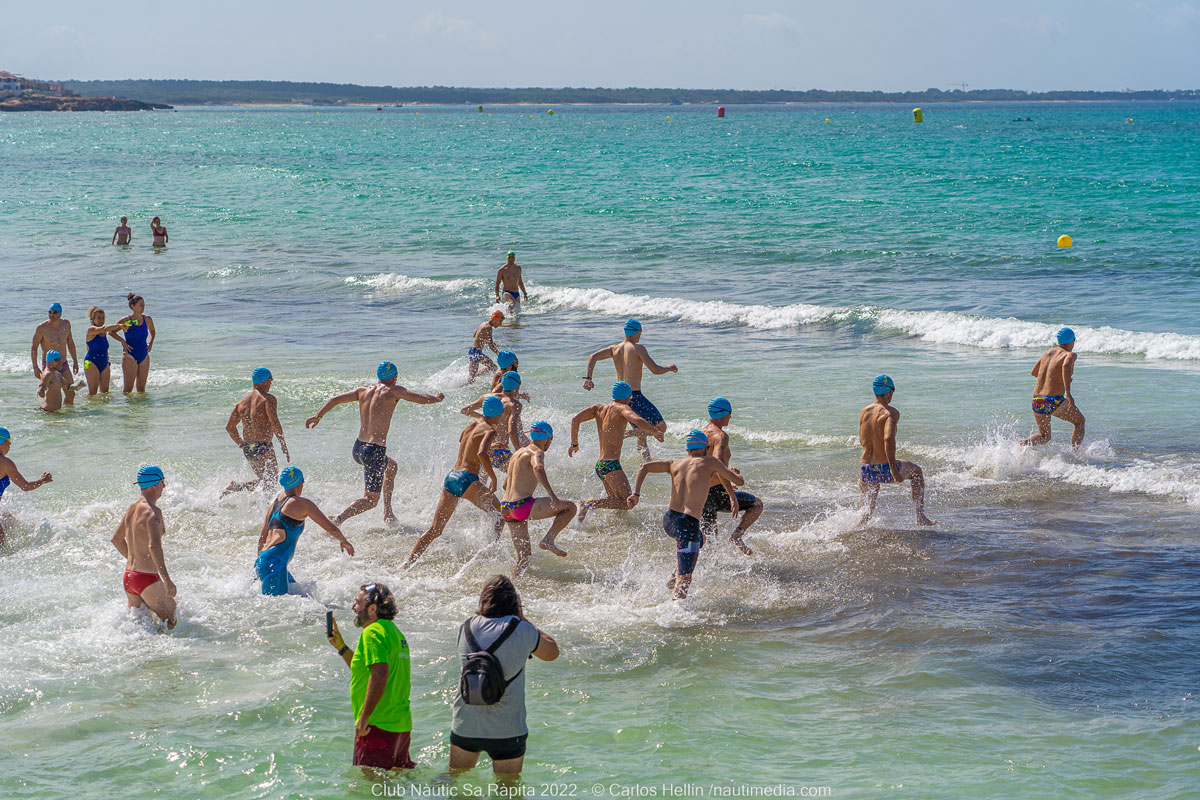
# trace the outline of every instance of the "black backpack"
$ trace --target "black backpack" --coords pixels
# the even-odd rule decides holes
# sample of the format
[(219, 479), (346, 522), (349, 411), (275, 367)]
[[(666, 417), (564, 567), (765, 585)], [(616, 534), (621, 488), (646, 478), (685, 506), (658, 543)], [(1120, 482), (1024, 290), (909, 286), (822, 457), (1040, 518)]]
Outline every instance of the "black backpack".
[(512, 618), (497, 638), (485, 649), (480, 647), (470, 631), (470, 619), (463, 623), (461, 630), (471, 651), (468, 655), (462, 670), (459, 689), (462, 700), (468, 705), (494, 705), (501, 700), (508, 685), (523, 672), (523, 667), (512, 678), (505, 680), (501, 663), (494, 653), (514, 631), (521, 621), (516, 618)]

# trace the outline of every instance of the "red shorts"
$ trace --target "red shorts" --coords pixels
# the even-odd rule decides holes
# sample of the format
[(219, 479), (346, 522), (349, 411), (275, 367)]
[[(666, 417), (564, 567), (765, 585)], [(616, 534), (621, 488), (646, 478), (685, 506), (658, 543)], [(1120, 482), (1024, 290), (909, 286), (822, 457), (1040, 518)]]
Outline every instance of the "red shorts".
[(126, 592), (140, 597), (144, 591), (152, 585), (160, 580), (158, 573), (148, 573), (128, 570), (124, 572), (123, 585)]
[(383, 769), (410, 769), (416, 766), (409, 756), (411, 732), (392, 732), (383, 730), (375, 726), (369, 726), (367, 735), (363, 737), (356, 737), (353, 754), (353, 764), (358, 766), (373, 767)]

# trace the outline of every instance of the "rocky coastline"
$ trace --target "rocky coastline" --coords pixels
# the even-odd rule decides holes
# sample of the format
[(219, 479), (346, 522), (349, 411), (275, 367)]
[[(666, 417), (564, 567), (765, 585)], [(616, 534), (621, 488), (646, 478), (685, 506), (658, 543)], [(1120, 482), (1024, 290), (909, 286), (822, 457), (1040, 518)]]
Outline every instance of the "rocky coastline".
[(147, 103), (126, 98), (110, 97), (91, 97), (47, 95), (26, 93), (22, 95), (6, 98), (0, 101), (0, 111), (16, 112), (25, 111), (146, 111), (160, 109), (171, 109), (172, 106), (159, 103)]

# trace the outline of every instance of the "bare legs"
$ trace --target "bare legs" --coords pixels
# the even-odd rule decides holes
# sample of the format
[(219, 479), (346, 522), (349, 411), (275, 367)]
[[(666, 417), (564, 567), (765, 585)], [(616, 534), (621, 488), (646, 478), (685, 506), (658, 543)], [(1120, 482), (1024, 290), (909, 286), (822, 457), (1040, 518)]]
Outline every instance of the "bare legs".
[(478, 361), (472, 359), (469, 362), (469, 370), (468, 383), (473, 383), (476, 379), (481, 369), (486, 369), (489, 376), (495, 373), (499, 368), (490, 358), (484, 356)]
[(140, 394), (145, 392), (150, 364), (150, 358), (149, 354), (139, 365), (130, 354), (124, 353), (122, 361), (124, 393), (129, 395), (135, 388)]
[[(422, 534), (415, 543), (408, 559), (403, 566), (407, 569), (411, 567), (435, 539), (442, 535), (458, 504), (460, 498), (443, 489), (435, 512), (434, 519), (429, 529)], [(474, 482), (464, 493), (462, 497), (490, 515), (494, 517), (494, 531), (497, 537), (504, 524), (499, 505), (494, 494), (483, 487), (479, 482)], [(528, 539), (526, 535), (526, 558), (528, 558)]]
[[(649, 460), (653, 457), (647, 443), (649, 435), (639, 428), (634, 428), (626, 433), (625, 438), (635, 437), (638, 451), (644, 460)], [(665, 433), (667, 426), (665, 420), (654, 426), (661, 433)]]
[(389, 457), (385, 467), (382, 485), (382, 492), (365, 492), (364, 497), (357, 500), (334, 518), (333, 522), (338, 525), (348, 519), (363, 513), (373, 508), (378, 504), (382, 493), (384, 505), (384, 521), (389, 524), (395, 522), (396, 518), (393, 512), (392, 503), (395, 479), (398, 471), (398, 463)]
[[(451, 743), (449, 769), (453, 772), (463, 771), (475, 767), (480, 753), (465, 750)], [(518, 778), (523, 766), (523, 756), (517, 758), (497, 761), (493, 761), (493, 769), (498, 779), (510, 781)]]
[[(893, 482), (898, 483), (906, 480), (911, 481), (911, 494), (914, 506), (917, 524), (925, 526), (935, 525), (936, 521), (927, 517), (924, 512), (924, 501), (925, 485), (922, 468), (912, 462), (904, 461), (898, 461), (899, 473), (893, 476)], [(859, 525), (865, 524), (870, 518), (874, 511), (879, 490), (881, 484), (864, 482), (859, 480), (859, 489), (862, 501), (863, 512)]]
[(99, 394), (108, 394), (110, 388), (111, 366), (108, 366), (102, 371), (97, 370), (95, 366), (87, 366), (85, 369), (85, 375), (87, 383), (89, 397), (93, 397)]
[(232, 482), (222, 491), (221, 498), (233, 492), (255, 490), (264, 480), (269, 484), (278, 479), (278, 463), (274, 452), (272, 448), (261, 456), (250, 461), (252, 468), (257, 476), (255, 480), (242, 483)]
[(577, 520), (582, 524), (588, 512), (595, 508), (606, 509), (629, 510), (628, 500), (631, 490), (627, 477), (621, 469), (609, 473), (602, 478), (608, 496), (603, 499), (586, 499), (581, 502)]
[[(755, 503), (748, 508), (740, 509), (741, 514), (735, 529), (731, 535), (731, 542), (741, 550), (747, 556), (752, 555), (753, 551), (743, 542), (742, 538), (748, 529), (763, 513), (764, 507), (761, 499), (755, 498)], [(701, 520), (701, 530), (706, 539), (715, 536), (717, 532), (716, 512), (710, 516), (704, 515)]]
[[(541, 519), (554, 518), (551, 527), (540, 542), (538, 547), (549, 551), (560, 557), (565, 557), (567, 552), (556, 546), (555, 541), (557, 536), (575, 517), (578, 510), (575, 503), (560, 498), (556, 503), (548, 498), (537, 498), (534, 503), (530, 514), (529, 519)], [(517, 525), (524, 529), (525, 546), (528, 547), (527, 525), (523, 522), (508, 522), (514, 533), (514, 546), (516, 546)]]
[(141, 596), (126, 592), (128, 604), (130, 608), (148, 607), (154, 614), (167, 623), (168, 631), (176, 626), (177, 621), (175, 617), (177, 606), (175, 599), (168, 596), (165, 585), (160, 579), (144, 590)]
[(1050, 415), (1071, 423), (1074, 427), (1071, 438), (1072, 447), (1078, 448), (1083, 441), (1085, 430), (1085, 418), (1074, 403), (1068, 401), (1048, 415), (1035, 413), (1034, 415), (1037, 426), (1037, 433), (1021, 442), (1022, 445), (1037, 446), (1051, 441), (1051, 424)]

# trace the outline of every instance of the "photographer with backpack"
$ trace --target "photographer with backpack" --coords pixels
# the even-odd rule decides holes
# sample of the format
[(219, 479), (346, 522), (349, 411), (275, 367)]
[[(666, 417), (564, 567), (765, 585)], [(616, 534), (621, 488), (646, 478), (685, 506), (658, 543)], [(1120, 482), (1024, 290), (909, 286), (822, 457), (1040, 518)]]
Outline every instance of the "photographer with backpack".
[(515, 777), (521, 772), (528, 734), (525, 703), (525, 664), (533, 655), (546, 662), (558, 658), (559, 649), (555, 641), (524, 618), (520, 598), (511, 579), (498, 574), (486, 583), (481, 593), (478, 614), (462, 623), (458, 637), (458, 650), (462, 665), (459, 691), (454, 701), (451, 731), (450, 770), (473, 769), (481, 752), (486, 752), (491, 757), (496, 776)]

